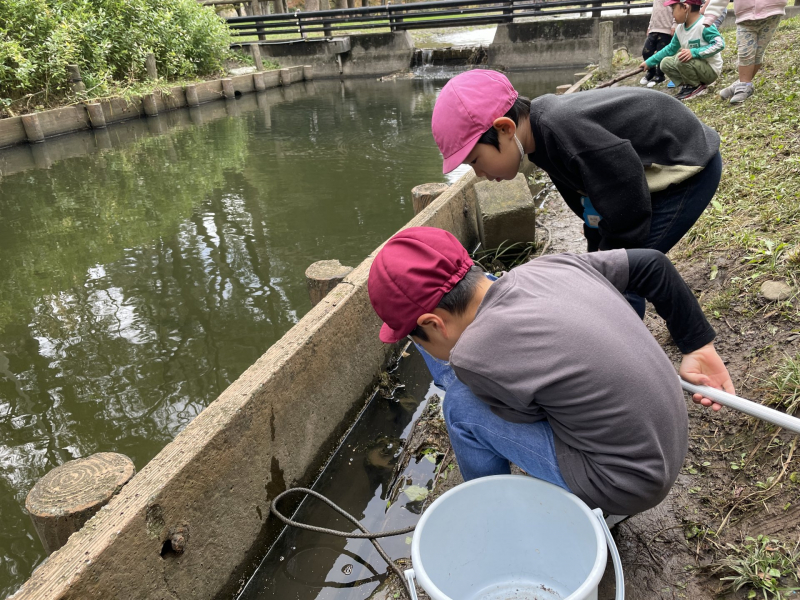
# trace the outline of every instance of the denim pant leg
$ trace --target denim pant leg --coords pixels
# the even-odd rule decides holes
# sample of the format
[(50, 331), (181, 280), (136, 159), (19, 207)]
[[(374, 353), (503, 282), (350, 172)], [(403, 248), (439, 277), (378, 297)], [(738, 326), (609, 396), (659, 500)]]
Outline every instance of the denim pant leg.
[[(652, 215), (650, 233), (642, 247), (655, 249), (665, 254), (682, 238), (697, 221), (714, 196), (721, 178), (722, 166), (721, 156), (718, 152), (701, 172), (676, 185), (672, 185), (663, 190), (651, 194)], [(626, 291), (625, 297), (642, 319), (645, 313), (645, 300), (637, 295)]]
[(553, 432), (547, 421), (525, 424), (508, 422), (495, 415), (486, 404), (476, 397), (467, 386), (457, 379), (452, 369), (444, 363), (435, 359), (417, 345), (431, 373), (435, 384), (446, 392), (443, 408), (444, 417), (453, 450), (465, 481), (486, 476), (510, 473), (510, 461), (532, 476), (547, 481), (570, 491), (560, 472), (555, 451)]

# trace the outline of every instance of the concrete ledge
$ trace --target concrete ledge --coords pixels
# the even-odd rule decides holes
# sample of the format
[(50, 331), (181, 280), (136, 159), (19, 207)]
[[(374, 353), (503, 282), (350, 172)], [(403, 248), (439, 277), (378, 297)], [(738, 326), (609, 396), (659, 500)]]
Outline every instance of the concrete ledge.
[[(86, 107), (82, 105), (76, 105), (35, 113), (45, 138), (76, 132), (92, 128)], [(129, 99), (115, 98), (100, 100), (106, 123), (109, 124), (144, 116), (145, 112), (141, 96)], [(0, 148), (21, 144), (29, 141), (20, 116), (0, 120)], [(156, 109), (159, 114), (188, 106), (184, 89), (178, 85), (166, 90), (157, 90), (153, 94)], [(195, 85), (199, 102), (204, 103), (224, 98), (221, 80), (201, 82)], [(252, 73), (231, 78), (236, 95), (256, 92)], [(262, 72), (267, 89), (279, 86), (279, 70)], [(303, 81), (303, 65), (291, 69), (292, 81)]]
[[(285, 44), (260, 44), (260, 50), (263, 57), (273, 59), (285, 67), (295, 67), (305, 65), (313, 65), (315, 78), (378, 76), (409, 69), (414, 52), (413, 41), (409, 33), (405, 32), (349, 35), (350, 50), (342, 52), (346, 46), (335, 40), (320, 38), (301, 40)], [(339, 60), (341, 58), (341, 73)]]
[(483, 181), (474, 185), (477, 201), (477, 220), (480, 239), (483, 249), (497, 249), (504, 243), (527, 243), (535, 239), (535, 204), (524, 174), (520, 173), (513, 180), (497, 182)]
[[(272, 522), (268, 506), (273, 497), (290, 486), (310, 483), (328, 452), (349, 423), (395, 347), (384, 346), (378, 339), (380, 324), (368, 301), (366, 280), (374, 252), (253, 365), (127, 484), (120, 493), (62, 548), (45, 561), (13, 598), (17, 600), (168, 599), (210, 599), (231, 590), (242, 569), (259, 549)], [(407, 224), (438, 226), (452, 231), (469, 249), (476, 242), (474, 173), (470, 172)], [(188, 541), (183, 554), (161, 552), (175, 527), (188, 528)]]

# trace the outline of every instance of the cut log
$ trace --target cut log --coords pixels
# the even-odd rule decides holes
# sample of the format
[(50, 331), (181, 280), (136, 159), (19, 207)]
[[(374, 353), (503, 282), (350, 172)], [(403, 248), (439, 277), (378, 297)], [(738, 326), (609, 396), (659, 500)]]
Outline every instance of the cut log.
[(324, 260), (316, 262), (309, 266), (305, 273), (307, 280), (308, 292), (313, 307), (317, 304), (353, 270), (352, 267), (344, 266), (337, 260)]
[(71, 535), (76, 532), (118, 492), (135, 475), (135, 466), (129, 457), (116, 453), (98, 453), (86, 458), (70, 461), (50, 471), (35, 484), (26, 498), (26, 508), (48, 555), (62, 547)]
[(443, 183), (427, 183), (416, 186), (412, 190), (412, 203), (415, 216), (420, 212), (449, 188), (449, 184)]

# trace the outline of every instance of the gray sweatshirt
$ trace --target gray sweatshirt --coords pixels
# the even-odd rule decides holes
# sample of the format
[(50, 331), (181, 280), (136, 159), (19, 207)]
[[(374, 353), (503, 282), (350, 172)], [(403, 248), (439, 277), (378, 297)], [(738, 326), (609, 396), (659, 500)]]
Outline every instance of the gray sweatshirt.
[[(656, 309), (673, 325), (670, 330), (683, 353), (692, 351), (712, 341), (714, 333), (689, 290), (667, 258), (653, 250), (616, 250), (580, 255), (563, 254), (541, 257), (509, 272), (490, 287), (476, 315), (451, 351), (450, 362), (457, 376), (500, 417), (511, 422), (533, 422), (546, 419), (552, 427), (559, 467), (571, 491), (591, 506), (616, 514), (633, 514), (655, 506), (665, 497), (681, 469), (687, 450), (687, 409), (677, 374), (669, 358), (620, 293), (629, 287), (656, 299)], [(643, 266), (629, 271), (629, 257)]]

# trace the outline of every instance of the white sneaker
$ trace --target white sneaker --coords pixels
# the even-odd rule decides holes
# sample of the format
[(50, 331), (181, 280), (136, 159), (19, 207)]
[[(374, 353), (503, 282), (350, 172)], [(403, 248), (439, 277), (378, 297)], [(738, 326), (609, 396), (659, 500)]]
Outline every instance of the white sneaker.
[(655, 87), (655, 84), (656, 86), (658, 82), (655, 80), (649, 80), (651, 81), (647, 82), (646, 87), (651, 88)]
[(642, 77), (640, 81), (639, 80), (640, 85), (648, 85), (650, 81), (645, 75), (644, 77)]
[(729, 100), (734, 94), (736, 85), (741, 83), (737, 80), (727, 87), (719, 91), (719, 96), (725, 100)]
[(730, 104), (738, 104), (742, 103), (754, 94), (754, 87), (752, 83), (744, 83), (740, 82), (735, 85), (732, 96), (729, 100)]

